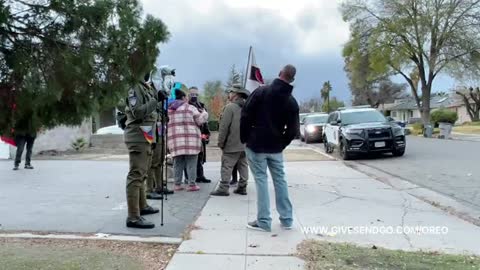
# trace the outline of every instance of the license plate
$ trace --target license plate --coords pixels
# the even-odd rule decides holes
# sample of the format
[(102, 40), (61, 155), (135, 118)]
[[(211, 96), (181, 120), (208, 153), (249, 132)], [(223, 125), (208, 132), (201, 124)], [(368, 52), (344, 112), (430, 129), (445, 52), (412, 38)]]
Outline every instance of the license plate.
[(383, 141), (379, 142), (375, 142), (375, 144), (374, 144), (376, 148), (381, 148), (386, 146), (386, 143)]

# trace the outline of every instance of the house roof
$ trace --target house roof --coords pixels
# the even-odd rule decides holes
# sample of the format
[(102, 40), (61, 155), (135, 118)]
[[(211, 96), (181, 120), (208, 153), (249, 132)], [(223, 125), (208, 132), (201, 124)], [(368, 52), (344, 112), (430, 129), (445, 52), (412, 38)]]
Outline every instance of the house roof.
[[(458, 106), (458, 100), (449, 96), (433, 96), (430, 100), (430, 105), (431, 109), (452, 107), (457, 106)], [(397, 103), (388, 109), (392, 111), (405, 110), (414, 110), (418, 109), (417, 104), (414, 98), (406, 98), (408, 99), (398, 100), (395, 102)]]

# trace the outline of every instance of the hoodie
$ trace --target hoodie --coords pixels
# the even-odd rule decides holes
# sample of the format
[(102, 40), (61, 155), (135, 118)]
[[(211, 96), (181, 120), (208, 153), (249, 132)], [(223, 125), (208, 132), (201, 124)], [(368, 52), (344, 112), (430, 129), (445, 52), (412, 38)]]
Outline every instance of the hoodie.
[(248, 98), (242, 112), (240, 133), (241, 131), (241, 141), (246, 144), (248, 148), (257, 153), (280, 153), (288, 146), (295, 137), (299, 128), (299, 107), (297, 102), (292, 95), (293, 86), (279, 79), (275, 79), (271, 85), (258, 88)]

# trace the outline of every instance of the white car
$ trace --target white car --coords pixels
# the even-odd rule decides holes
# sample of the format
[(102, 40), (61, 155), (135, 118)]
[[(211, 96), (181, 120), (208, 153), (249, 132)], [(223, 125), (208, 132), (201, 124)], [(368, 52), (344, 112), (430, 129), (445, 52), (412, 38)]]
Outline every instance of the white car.
[(324, 113), (317, 113), (306, 116), (301, 126), (300, 131), (301, 140), (306, 142), (307, 144), (316, 141), (322, 141), (323, 137), (323, 130), (327, 122), (328, 114)]
[(98, 129), (95, 134), (100, 135), (123, 135), (124, 133), (124, 131), (119, 127), (115, 125), (111, 126), (109, 126)]

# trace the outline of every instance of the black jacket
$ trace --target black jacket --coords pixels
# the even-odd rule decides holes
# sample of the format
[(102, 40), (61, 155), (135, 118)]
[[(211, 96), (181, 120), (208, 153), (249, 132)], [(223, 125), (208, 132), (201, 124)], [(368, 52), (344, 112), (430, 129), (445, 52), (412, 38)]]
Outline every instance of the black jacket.
[[(211, 135), (209, 128), (208, 123), (205, 123), (200, 126), (200, 130), (202, 135)], [(199, 102), (193, 103), (194, 102), (189, 102), (189, 104), (195, 107), (200, 110), (201, 109), (206, 110), (205, 105), (204, 103), (197, 101)]]
[(292, 94), (293, 87), (289, 84), (279, 79), (275, 79), (271, 85), (258, 88), (248, 98), (242, 112), (240, 131), (242, 143), (246, 143), (248, 148), (257, 153), (280, 153), (288, 146), (295, 137), (299, 128), (299, 106)]

